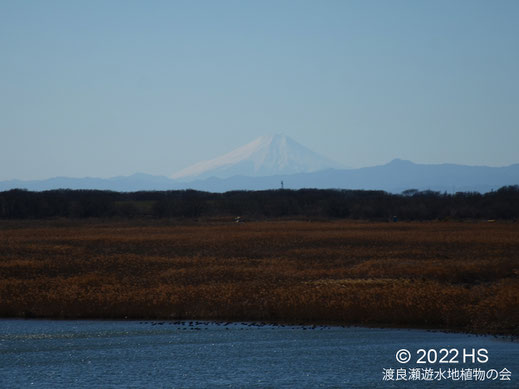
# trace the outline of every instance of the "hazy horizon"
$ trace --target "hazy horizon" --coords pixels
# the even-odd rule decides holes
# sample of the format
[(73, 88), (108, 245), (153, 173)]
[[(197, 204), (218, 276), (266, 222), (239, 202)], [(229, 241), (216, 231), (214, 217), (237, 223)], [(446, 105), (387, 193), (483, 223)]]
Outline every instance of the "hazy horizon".
[(382, 165), (396, 158), (427, 164), (453, 163), (466, 165), (505, 166), (518, 163), (519, 120), (519, 2), (513, 1), (326, 1), (264, 1), (260, 2), (160, 1), (20, 2), (7, 0), (0, 3), (0, 135), (0, 181), (13, 179), (28, 180), (56, 177), (112, 177), (143, 173), (168, 176), (197, 162), (220, 156), (265, 134), (282, 133), (314, 151), (351, 168)]
[[(137, 176), (141, 174), (167, 178), (171, 180), (176, 180), (180, 182), (190, 182), (181, 177), (177, 177), (173, 174), (159, 174), (149, 173), (142, 171), (135, 171), (128, 174), (119, 174), (112, 176), (98, 176), (94, 175), (84, 176), (50, 176), (37, 179), (22, 179), (14, 178), (0, 181), (35, 181), (59, 178), (98, 179), (105, 179), (123, 177)], [(410, 162), (419, 165), (423, 163), (396, 157), (390, 160), (374, 165), (370, 165), (357, 167), (343, 166), (338, 166), (328, 167), (324, 170), (332, 168), (333, 169), (338, 169), (355, 170), (359, 168), (370, 168), (390, 164), (399, 161)], [(447, 162), (443, 162), (427, 164), (425, 165), (454, 165), (474, 167), (508, 167), (519, 164), (519, 162), (500, 166), (480, 165), (476, 164), (472, 165), (466, 164), (458, 164)], [(200, 163), (211, 162), (212, 159), (200, 160), (199, 162), (174, 172), (175, 173), (179, 173), (199, 165)], [(236, 150), (228, 150), (214, 158), (215, 159), (223, 157), (231, 151), (237, 151)], [(202, 180), (209, 177), (196, 178), (196, 174), (191, 180)], [(277, 135), (286, 136), (282, 134), (267, 134), (270, 135)], [(316, 170), (313, 172), (317, 172), (321, 170)], [(275, 175), (280, 175), (280, 173), (276, 173)], [(291, 174), (298, 174), (296, 173), (288, 173)], [(242, 147), (247, 145), (241, 145)]]
[[(167, 178), (171, 180), (175, 180), (181, 183), (188, 183), (192, 180), (196, 181), (205, 179), (208, 177), (196, 178), (191, 178), (191, 180), (185, 181), (185, 178), (178, 178), (171, 174), (159, 174), (149, 173), (142, 171), (136, 171), (126, 174), (118, 174), (111, 176), (98, 176), (94, 175), (84, 176), (51, 176), (33, 179), (22, 179), (16, 178), (1, 180), (0, 181), (37, 181), (41, 180), (44, 181), (50, 179), (61, 178), (86, 179), (90, 178), (95, 179), (105, 179), (123, 177), (128, 177), (142, 175), (148, 175)], [(338, 169), (355, 170), (361, 168), (369, 168), (386, 165), (398, 161), (410, 162), (414, 164), (421, 165), (422, 163), (402, 158), (395, 157), (395, 158), (379, 164), (355, 167), (347, 166), (343, 166), (331, 167), (334, 169)], [(425, 165), (454, 165), (474, 167), (508, 167), (519, 164), (519, 162), (499, 166), (458, 164), (447, 162), (443, 162), (427, 164)], [(197, 163), (186, 167), (175, 172), (175, 174), (199, 164)], [(207, 162), (212, 161), (209, 159), (207, 160), (197, 161), (200, 162)], [(221, 157), (227, 153), (225, 151), (223, 155), (216, 156), (216, 158)], [(296, 172), (291, 174), (297, 174)]]

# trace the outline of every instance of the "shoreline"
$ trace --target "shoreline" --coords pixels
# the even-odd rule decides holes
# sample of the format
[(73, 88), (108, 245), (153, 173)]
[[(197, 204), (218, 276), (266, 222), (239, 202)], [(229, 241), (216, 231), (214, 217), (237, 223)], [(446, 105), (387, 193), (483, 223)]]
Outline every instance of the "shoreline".
[(39, 321), (43, 321), (74, 322), (79, 321), (108, 322), (112, 321), (117, 322), (137, 322), (145, 324), (158, 325), (178, 325), (187, 323), (202, 324), (208, 324), (220, 326), (235, 325), (244, 325), (250, 327), (262, 327), (266, 326), (290, 328), (314, 329), (335, 328), (357, 328), (386, 330), (421, 331), (434, 333), (457, 334), (479, 337), (491, 337), (509, 342), (519, 342), (519, 336), (511, 333), (475, 332), (464, 329), (423, 327), (411, 327), (405, 326), (344, 324), (328, 322), (308, 322), (304, 323), (286, 322), (278, 322), (255, 320), (225, 320), (211, 319), (189, 318), (184, 319), (160, 318), (113, 318), (91, 317), (76, 318), (64, 317), (5, 317), (1, 316), (0, 320)]

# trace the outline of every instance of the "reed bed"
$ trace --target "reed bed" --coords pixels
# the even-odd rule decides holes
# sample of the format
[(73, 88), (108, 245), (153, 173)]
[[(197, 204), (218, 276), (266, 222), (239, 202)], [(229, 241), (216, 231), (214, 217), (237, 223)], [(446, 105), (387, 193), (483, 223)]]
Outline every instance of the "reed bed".
[(239, 320), (428, 328), (519, 335), (519, 225), (515, 223), (428, 222), (424, 223), (379, 223), (344, 221), (278, 221), (235, 223), (226, 220), (176, 223), (152, 220), (116, 221), (93, 221), (55, 220), (51, 221), (0, 222), (0, 315), (6, 317), (192, 319)]

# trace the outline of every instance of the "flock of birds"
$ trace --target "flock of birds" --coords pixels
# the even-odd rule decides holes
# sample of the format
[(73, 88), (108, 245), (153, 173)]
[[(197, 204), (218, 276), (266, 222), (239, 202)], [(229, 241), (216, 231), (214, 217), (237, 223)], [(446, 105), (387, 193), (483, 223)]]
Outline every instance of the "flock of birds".
[[(284, 328), (308, 330), (314, 330), (318, 329), (320, 330), (333, 328), (331, 326), (323, 325), (307, 325), (303, 324), (295, 325), (282, 324), (278, 323), (256, 322), (232, 322), (210, 321), (186, 321), (179, 320), (175, 321), (140, 321), (139, 323), (153, 326), (174, 325), (180, 330), (194, 330), (192, 331), (206, 330), (212, 327), (221, 327), (227, 330), (231, 327), (237, 327), (242, 330), (252, 327), (257, 328), (268, 328), (273, 329)], [(339, 326), (344, 328), (347, 326)]]

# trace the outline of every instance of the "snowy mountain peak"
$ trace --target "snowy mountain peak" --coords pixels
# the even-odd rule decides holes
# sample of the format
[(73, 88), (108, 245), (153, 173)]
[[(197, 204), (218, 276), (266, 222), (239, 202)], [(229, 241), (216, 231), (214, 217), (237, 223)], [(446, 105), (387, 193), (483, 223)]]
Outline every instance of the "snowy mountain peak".
[(173, 174), (170, 178), (186, 180), (214, 177), (225, 178), (237, 175), (252, 176), (266, 176), (284, 174), (304, 173), (338, 167), (338, 164), (308, 149), (287, 136), (277, 134), (263, 136), (222, 156), (209, 160), (200, 162)]

